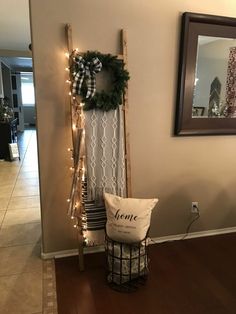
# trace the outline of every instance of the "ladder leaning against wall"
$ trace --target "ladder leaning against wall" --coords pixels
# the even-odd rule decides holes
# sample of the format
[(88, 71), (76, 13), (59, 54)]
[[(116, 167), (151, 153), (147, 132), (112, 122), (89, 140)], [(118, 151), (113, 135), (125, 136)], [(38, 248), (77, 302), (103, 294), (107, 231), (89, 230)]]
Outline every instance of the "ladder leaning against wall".
[[(70, 87), (69, 94), (69, 101), (71, 117), (72, 143), (73, 147), (68, 149), (72, 152), (73, 164), (71, 170), (73, 174), (72, 185), (70, 197), (68, 200), (69, 205), (69, 209), (68, 213), (75, 222), (73, 226), (77, 228), (78, 242), (79, 266), (80, 271), (84, 270), (84, 256), (83, 258), (84, 250), (83, 223), (84, 216), (83, 191), (83, 185), (85, 174), (86, 163), (85, 140), (85, 136), (83, 110), (83, 105), (81, 102), (81, 97), (73, 95), (72, 90), (73, 74), (70, 70), (72, 66), (74, 55), (75, 53), (84, 54), (73, 47), (72, 32), (72, 28), (70, 24), (66, 24), (65, 28), (68, 52), (67, 54), (69, 62), (69, 66), (67, 69), (69, 72), (69, 78), (68, 82)], [(128, 197), (131, 197), (131, 176), (130, 153), (128, 122), (128, 87), (127, 87), (123, 96), (123, 102), (122, 106), (124, 129), (124, 140), (125, 162), (126, 188), (126, 193)], [(124, 69), (127, 69), (127, 38), (126, 31), (121, 30), (121, 54), (117, 54), (117, 58), (123, 62)]]

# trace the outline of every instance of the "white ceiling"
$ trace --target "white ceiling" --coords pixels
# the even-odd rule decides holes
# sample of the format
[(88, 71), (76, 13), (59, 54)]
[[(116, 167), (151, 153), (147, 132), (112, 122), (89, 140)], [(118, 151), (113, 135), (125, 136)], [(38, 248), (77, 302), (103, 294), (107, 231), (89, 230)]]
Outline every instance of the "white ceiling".
[(198, 38), (198, 42), (200, 46), (203, 45), (208, 44), (212, 42), (215, 42), (221, 40), (232, 41), (235, 39), (231, 38), (215, 37), (211, 36), (207, 36), (199, 35)]
[(31, 41), (30, 36), (29, 8), (28, 0), (0, 0), (0, 49), (15, 50), (22, 50), (27, 51), (29, 45)]

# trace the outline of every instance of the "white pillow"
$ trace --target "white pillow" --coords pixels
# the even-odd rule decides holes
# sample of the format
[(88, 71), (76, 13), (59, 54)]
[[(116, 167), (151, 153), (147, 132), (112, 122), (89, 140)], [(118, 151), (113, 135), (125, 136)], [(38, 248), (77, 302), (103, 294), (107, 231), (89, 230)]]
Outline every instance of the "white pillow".
[(144, 239), (146, 235), (150, 225), (151, 214), (152, 210), (158, 202), (158, 199), (146, 199), (124, 198), (115, 195), (104, 193), (104, 197), (107, 215), (106, 231), (109, 238), (119, 242), (129, 243), (133, 243), (138, 242)]

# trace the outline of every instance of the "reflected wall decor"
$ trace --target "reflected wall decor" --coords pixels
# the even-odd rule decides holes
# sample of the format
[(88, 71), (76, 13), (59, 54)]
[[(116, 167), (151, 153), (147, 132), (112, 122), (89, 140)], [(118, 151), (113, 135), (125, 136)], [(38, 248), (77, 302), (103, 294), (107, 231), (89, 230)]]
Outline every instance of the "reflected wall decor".
[(236, 134), (236, 18), (225, 17), (193, 13), (185, 12), (182, 17), (182, 23), (179, 62), (179, 66), (176, 113), (175, 126), (174, 135), (215, 135)]

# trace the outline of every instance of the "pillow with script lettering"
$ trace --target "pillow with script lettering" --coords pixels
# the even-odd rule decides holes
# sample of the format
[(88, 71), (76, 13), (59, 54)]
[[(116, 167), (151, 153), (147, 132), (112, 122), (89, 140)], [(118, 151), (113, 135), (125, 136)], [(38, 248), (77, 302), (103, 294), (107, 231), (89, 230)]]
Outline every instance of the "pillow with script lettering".
[(144, 239), (148, 231), (150, 224), (151, 214), (153, 209), (157, 203), (159, 199), (146, 199), (124, 198), (115, 195), (104, 193), (104, 197), (106, 209), (107, 217), (106, 230), (108, 237), (114, 240), (119, 242), (130, 243), (138, 242)]

